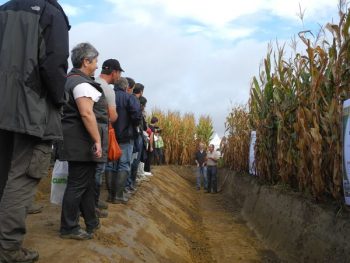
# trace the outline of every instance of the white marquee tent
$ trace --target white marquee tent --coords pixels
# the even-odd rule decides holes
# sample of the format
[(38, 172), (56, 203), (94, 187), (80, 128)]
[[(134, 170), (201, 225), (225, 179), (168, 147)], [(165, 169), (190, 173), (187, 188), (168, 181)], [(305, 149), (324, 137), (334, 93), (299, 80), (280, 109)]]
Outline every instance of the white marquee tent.
[(221, 139), (217, 133), (216, 132), (213, 138), (210, 142), (211, 145), (212, 143), (215, 147), (215, 150), (217, 150), (220, 146)]

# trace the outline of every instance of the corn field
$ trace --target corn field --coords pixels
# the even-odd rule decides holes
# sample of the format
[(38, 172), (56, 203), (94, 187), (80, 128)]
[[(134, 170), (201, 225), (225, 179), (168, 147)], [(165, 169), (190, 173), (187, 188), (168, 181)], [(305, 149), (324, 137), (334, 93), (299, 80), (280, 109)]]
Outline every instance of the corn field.
[(225, 128), (226, 126), (226, 132), (228, 132), (228, 146), (230, 147), (225, 147), (223, 154), (224, 163), (230, 168), (238, 172), (243, 172), (248, 171), (249, 140), (250, 136), (249, 114), (248, 110), (246, 106), (237, 106), (232, 108), (232, 111), (226, 119)]
[(213, 135), (214, 131), (211, 118), (208, 116), (201, 116), (199, 119), (198, 126), (197, 124), (196, 131), (196, 138), (198, 142), (202, 142), (206, 145), (209, 145), (211, 139)]
[[(350, 96), (350, 47), (349, 34), (350, 20), (349, 11), (343, 11), (343, 6), (339, 5), (339, 24), (327, 24), (315, 38), (310, 31), (299, 32), (299, 41), (303, 47), (304, 52), (297, 52), (295, 47), (292, 57), (285, 57), (286, 49), (284, 45), (269, 46), (258, 76), (253, 78), (251, 87), (248, 111), (241, 107), (234, 108), (228, 117), (226, 123), (229, 133), (229, 143), (226, 164), (234, 169), (248, 171), (248, 158), (247, 145), (249, 145), (249, 131), (256, 130), (257, 138), (255, 149), (255, 163), (257, 175), (261, 180), (271, 184), (282, 183), (287, 184), (297, 190), (311, 193), (317, 200), (321, 200), (326, 196), (331, 196), (335, 199), (340, 199), (342, 192), (342, 101)], [(244, 116), (248, 118), (250, 123), (242, 122)], [(330, 35), (331, 40), (327, 41), (326, 35)], [(296, 47), (297, 43), (293, 42), (292, 46)], [(241, 131), (245, 126), (246, 132)]]
[(189, 165), (194, 163), (194, 155), (197, 149), (199, 142), (202, 142), (208, 144), (213, 134), (213, 129), (212, 120), (207, 116), (200, 116), (198, 125), (196, 124), (196, 120), (193, 114), (189, 113), (182, 115), (178, 112), (171, 112), (173, 111), (164, 112), (158, 109), (153, 109), (151, 115), (158, 117), (158, 125), (162, 130), (161, 134), (164, 142), (164, 155), (166, 164)]

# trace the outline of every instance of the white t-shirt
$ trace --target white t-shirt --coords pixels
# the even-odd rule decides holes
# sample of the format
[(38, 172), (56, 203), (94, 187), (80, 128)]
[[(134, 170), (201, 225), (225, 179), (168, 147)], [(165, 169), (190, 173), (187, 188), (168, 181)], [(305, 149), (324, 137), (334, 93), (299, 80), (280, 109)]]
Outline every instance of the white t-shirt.
[(94, 87), (91, 84), (87, 83), (80, 83), (82, 84), (78, 84), (73, 90), (73, 96), (75, 100), (82, 97), (86, 97), (91, 98), (94, 102), (98, 102), (102, 94)]

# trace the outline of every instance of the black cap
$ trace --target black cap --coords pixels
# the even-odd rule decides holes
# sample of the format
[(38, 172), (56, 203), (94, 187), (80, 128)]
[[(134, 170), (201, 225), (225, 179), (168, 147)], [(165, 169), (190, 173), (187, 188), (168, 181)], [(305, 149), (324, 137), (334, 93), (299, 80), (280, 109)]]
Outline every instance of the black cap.
[(119, 61), (115, 59), (109, 59), (105, 61), (104, 62), (102, 66), (102, 70), (105, 70), (110, 71), (115, 70), (123, 72), (125, 71), (121, 68)]

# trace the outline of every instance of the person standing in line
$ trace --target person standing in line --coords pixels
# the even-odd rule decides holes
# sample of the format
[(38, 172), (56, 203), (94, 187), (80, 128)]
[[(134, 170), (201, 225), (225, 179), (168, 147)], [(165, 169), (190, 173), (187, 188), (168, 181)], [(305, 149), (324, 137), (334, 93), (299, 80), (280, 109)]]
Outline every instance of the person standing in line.
[(158, 165), (162, 165), (164, 162), (164, 142), (161, 134), (161, 130), (159, 127), (155, 127), (154, 138), (154, 155), (155, 163)]
[[(62, 147), (60, 154), (60, 160), (68, 160), (68, 175), (67, 184), (62, 203), (60, 234), (61, 238), (82, 240), (91, 239), (94, 233), (100, 226), (95, 209), (95, 185), (96, 163), (102, 163), (107, 161), (107, 149), (103, 146), (107, 145), (107, 132), (100, 127), (108, 124), (107, 102), (101, 86), (92, 79), (97, 66), (98, 51), (89, 43), (81, 43), (74, 47), (71, 53), (71, 57), (73, 68), (68, 76), (65, 88), (68, 95), (69, 99), (63, 110), (62, 124), (64, 137)], [(84, 219), (86, 227), (86, 231), (82, 230), (79, 224), (80, 213)]]
[[(109, 122), (114, 123), (117, 119), (118, 115), (116, 109), (115, 94), (113, 88), (109, 84), (115, 84), (119, 80), (121, 76), (121, 72), (125, 71), (121, 67), (119, 61), (115, 59), (109, 59), (103, 62), (102, 69), (100, 76), (94, 80), (100, 85), (106, 97), (108, 107), (107, 111), (108, 111)], [(100, 190), (102, 182), (102, 176), (104, 175), (106, 163), (102, 162), (97, 164), (96, 168), (95, 181), (95, 201), (96, 213), (99, 218), (104, 218), (108, 216), (108, 212), (106, 210), (108, 207), (107, 203), (100, 199)], [(104, 133), (107, 134), (108, 132), (108, 124), (101, 124), (101, 128), (105, 130)], [(103, 147), (108, 148), (108, 144)]]
[(141, 110), (139, 102), (132, 95), (127, 93), (126, 90), (128, 86), (128, 81), (124, 78), (120, 78), (115, 85), (114, 89), (115, 93), (118, 116), (117, 121), (113, 125), (119, 145), (122, 151), (122, 155), (118, 161), (108, 163), (106, 167), (106, 172), (111, 173), (112, 180), (109, 182), (111, 187), (109, 192), (108, 201), (114, 204), (127, 204), (128, 199), (124, 194), (124, 190), (128, 176), (129, 176), (131, 168), (131, 162), (134, 142), (133, 141), (135, 128), (140, 124), (141, 118)]
[(136, 83), (134, 86), (134, 90), (136, 87), (139, 91), (137, 92), (139, 92), (141, 97), (143, 96), (144, 90), (144, 85), (140, 83)]
[(151, 172), (151, 164), (153, 164), (154, 152), (154, 136), (155, 128), (158, 122), (158, 118), (154, 116), (153, 116), (149, 125), (148, 126), (147, 132), (149, 139), (149, 143), (147, 149), (147, 156), (145, 162), (144, 169), (146, 177), (147, 176), (153, 176), (153, 174)]
[(204, 190), (207, 190), (208, 188), (207, 172), (206, 163), (207, 154), (205, 150), (205, 146), (203, 142), (199, 143), (199, 148), (195, 155), (195, 160), (197, 167), (196, 185), (196, 189), (199, 191), (201, 187), (201, 178), (203, 177)]
[[(129, 177), (127, 181), (126, 192), (131, 194), (135, 193), (137, 188), (136, 185), (137, 168), (141, 158), (142, 142), (143, 120), (143, 117), (139, 125), (137, 126), (134, 131), (134, 144), (131, 165), (131, 169)], [(141, 91), (139, 87), (133, 88), (135, 84), (134, 80), (130, 78), (125, 78), (128, 80), (129, 86), (129, 91), (132, 90), (134, 99), (140, 104), (141, 111), (143, 110), (143, 106), (140, 101)]]
[(134, 183), (135, 185), (135, 182), (145, 181), (149, 181), (149, 178), (145, 175), (144, 170), (144, 165), (146, 153), (146, 144), (144, 136), (144, 132), (146, 132), (147, 128), (147, 121), (146, 123), (144, 112), (146, 107), (147, 101), (146, 97), (140, 96), (140, 92), (136, 87), (134, 90), (139, 98), (142, 114), (142, 119), (140, 125), (140, 130), (138, 138), (139, 146), (138, 144), (139, 151), (137, 157), (137, 158), (133, 163), (133, 167), (132, 174)]
[(69, 53), (68, 40), (69, 22), (61, 6), (54, 0), (12, 0), (0, 6), (0, 115), (0, 262), (35, 262), (40, 257), (38, 252), (24, 248), (22, 244), (26, 230), (25, 219), (40, 180), (48, 174), (53, 140), (62, 139), (62, 133), (60, 113), (61, 107), (65, 102), (64, 89), (68, 65), (67, 60)]
[(135, 82), (132, 78), (128, 77), (126, 77), (126, 79), (128, 82), (128, 86), (126, 90), (127, 93), (129, 94), (133, 94), (133, 90), (135, 86)]
[(212, 144), (209, 145), (209, 150), (207, 153), (207, 170), (208, 186), (207, 193), (213, 192), (211, 193), (217, 193), (217, 165), (219, 158), (217, 151), (214, 151), (214, 145)]

